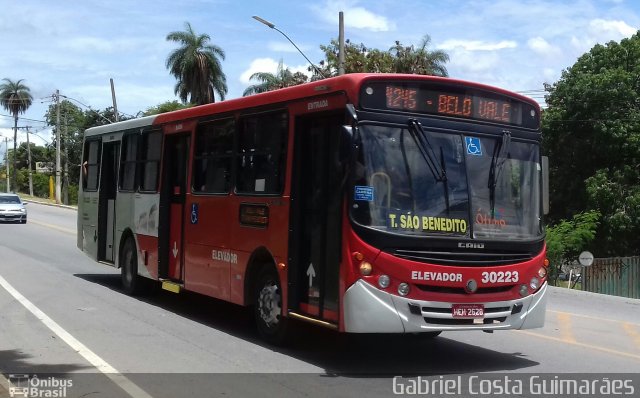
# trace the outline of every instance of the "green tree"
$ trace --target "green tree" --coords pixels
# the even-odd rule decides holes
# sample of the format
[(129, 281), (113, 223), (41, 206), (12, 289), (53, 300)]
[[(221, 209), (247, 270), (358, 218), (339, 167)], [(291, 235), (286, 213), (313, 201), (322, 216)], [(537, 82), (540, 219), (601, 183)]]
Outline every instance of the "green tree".
[(583, 250), (593, 250), (590, 246), (595, 237), (600, 218), (600, 213), (596, 211), (588, 211), (588, 212), (576, 214), (571, 220), (563, 220), (553, 226), (548, 227), (546, 233), (547, 257), (550, 261), (551, 269), (549, 280), (556, 281), (559, 273), (564, 265), (572, 264)]
[(564, 71), (559, 81), (546, 87), (548, 107), (543, 114), (543, 148), (550, 158), (550, 182), (551, 222), (569, 219), (575, 214), (589, 210), (597, 210), (603, 215), (597, 231), (598, 244), (593, 254), (601, 256), (632, 255), (640, 254), (640, 219), (637, 215), (640, 180), (640, 33), (618, 43), (614, 42), (595, 46), (572, 66)]
[[(73, 203), (74, 197), (77, 197), (77, 184), (80, 178), (80, 168), (82, 153), (82, 145), (84, 137), (84, 131), (89, 128), (109, 124), (115, 120), (115, 113), (113, 107), (108, 107), (103, 110), (87, 109), (84, 111), (70, 101), (64, 99), (60, 104), (60, 127), (62, 139), (61, 142), (61, 166), (64, 171), (66, 165), (68, 177), (63, 179), (63, 189), (68, 192), (69, 202)], [(56, 125), (57, 117), (57, 109), (55, 104), (51, 104), (45, 114), (45, 119), (52, 128), (52, 140), (51, 144), (54, 157), (57, 137), (59, 136)], [(118, 118), (121, 121), (130, 119), (130, 117), (119, 113)]]
[(69, 100), (64, 100), (60, 102), (60, 131), (58, 131), (57, 120), (57, 109), (55, 104), (50, 105), (45, 115), (45, 119), (52, 128), (52, 132), (51, 151), (54, 157), (50, 162), (55, 163), (55, 148), (57, 144), (58, 137), (61, 137), (60, 145), (61, 149), (61, 167), (62, 171), (67, 170), (67, 175), (63, 177), (62, 183), (63, 189), (71, 198), (74, 194), (74, 186), (80, 178), (80, 170), (79, 166), (81, 162), (82, 148), (82, 143), (85, 129), (97, 125), (107, 124), (110, 120), (114, 120), (114, 114), (102, 114), (98, 111), (91, 109), (84, 111)]
[[(23, 79), (17, 80), (15, 82), (7, 78), (3, 78), (4, 83), (0, 85), (0, 103), (4, 109), (11, 113), (14, 118), (14, 137), (13, 141), (14, 149), (14, 153), (16, 152), (17, 142), (17, 127), (19, 114), (25, 113), (27, 109), (31, 106), (33, 99), (30, 93), (30, 89), (22, 83)], [(12, 179), (13, 186), (16, 187), (16, 173), (14, 173)], [(17, 170), (16, 163), (16, 159), (14, 156), (13, 165), (14, 170)]]
[(156, 106), (148, 108), (143, 114), (143, 116), (147, 116), (160, 114), (177, 110), (184, 109), (188, 108), (189, 106), (174, 100), (175, 101), (167, 101)]
[[(383, 51), (376, 49), (369, 49), (363, 44), (353, 44), (348, 38), (345, 42), (345, 60), (344, 65), (345, 73), (362, 73), (366, 72), (373, 73), (388, 73), (393, 71), (393, 59), (391, 54), (387, 51)], [(325, 54), (325, 60), (320, 61), (320, 67), (325, 76), (338, 76), (338, 64), (339, 44), (334, 38), (329, 45), (321, 45), (320, 48)], [(313, 79), (320, 78), (314, 75)]]
[(250, 80), (256, 80), (260, 83), (250, 86), (244, 91), (243, 96), (246, 96), (265, 92), (287, 87), (293, 86), (307, 82), (307, 76), (300, 72), (293, 73), (289, 69), (284, 67), (283, 60), (280, 60), (277, 67), (276, 73), (262, 72), (256, 72), (250, 76)]
[(226, 77), (222, 70), (220, 59), (225, 60), (225, 52), (218, 45), (208, 44), (211, 38), (206, 34), (197, 35), (193, 30), (189, 22), (185, 22), (185, 31), (177, 31), (169, 33), (165, 39), (181, 44), (179, 48), (170, 53), (166, 62), (166, 66), (177, 80), (174, 91), (182, 101), (200, 105), (215, 102), (214, 92), (218, 94), (222, 101), (227, 93)]
[[(413, 45), (405, 46), (398, 41), (387, 51), (370, 48), (361, 43), (356, 45), (348, 40), (345, 41), (345, 73), (402, 73), (443, 76), (448, 76), (445, 63), (449, 61), (449, 56), (446, 52), (439, 50), (430, 51), (428, 48), (431, 43), (430, 35), (425, 35), (417, 48)], [(325, 76), (336, 76), (338, 72), (338, 60), (339, 46), (337, 40), (332, 40), (329, 45), (320, 45), (321, 50), (325, 53), (325, 59), (319, 63)], [(312, 78), (317, 79), (317, 75)]]
[(616, 255), (637, 254), (640, 246), (640, 185), (638, 181), (639, 170), (624, 165), (621, 169), (613, 170), (606, 169), (598, 170), (594, 176), (587, 178), (586, 185), (589, 207), (598, 209), (603, 214), (599, 230), (599, 244), (608, 249), (604, 254)]
[(445, 52), (441, 50), (436, 50), (432, 51), (428, 50), (431, 40), (430, 35), (425, 35), (417, 48), (413, 46), (404, 46), (397, 40), (394, 46), (388, 50), (394, 56), (393, 63), (394, 72), (400, 73), (442, 76), (447, 78), (448, 74), (445, 63), (449, 61), (449, 55)]
[[(32, 141), (30, 144), (31, 153), (32, 169), (33, 169), (35, 162), (50, 162), (54, 160), (55, 154), (54, 152), (55, 148), (41, 146), (34, 144)], [(28, 158), (27, 143), (23, 141), (18, 148), (16, 153), (17, 165), (17, 169), (27, 169)]]

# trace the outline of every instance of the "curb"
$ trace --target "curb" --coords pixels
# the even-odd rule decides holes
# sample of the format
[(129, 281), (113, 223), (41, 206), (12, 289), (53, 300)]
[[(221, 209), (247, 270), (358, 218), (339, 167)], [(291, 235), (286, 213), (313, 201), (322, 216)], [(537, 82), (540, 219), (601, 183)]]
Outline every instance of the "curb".
[(23, 202), (33, 203), (38, 204), (55, 207), (58, 207), (67, 209), (72, 210), (76, 210), (77, 212), (77, 207), (60, 204), (53, 203), (40, 201), (29, 199), (22, 199)]

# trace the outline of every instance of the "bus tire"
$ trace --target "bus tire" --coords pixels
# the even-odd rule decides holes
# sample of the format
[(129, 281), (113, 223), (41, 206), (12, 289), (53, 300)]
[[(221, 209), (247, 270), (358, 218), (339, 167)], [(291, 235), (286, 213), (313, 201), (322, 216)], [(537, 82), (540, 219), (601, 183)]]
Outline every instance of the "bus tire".
[(135, 242), (132, 237), (127, 237), (122, 247), (120, 257), (121, 278), (123, 290), (129, 295), (138, 295), (141, 291), (141, 279), (138, 275), (137, 270), (137, 252)]
[(278, 275), (274, 269), (270, 268), (265, 268), (259, 275), (254, 286), (254, 313), (257, 329), (261, 338), (267, 342), (274, 345), (281, 345), (285, 342), (288, 326), (288, 319), (282, 315), (282, 290)]

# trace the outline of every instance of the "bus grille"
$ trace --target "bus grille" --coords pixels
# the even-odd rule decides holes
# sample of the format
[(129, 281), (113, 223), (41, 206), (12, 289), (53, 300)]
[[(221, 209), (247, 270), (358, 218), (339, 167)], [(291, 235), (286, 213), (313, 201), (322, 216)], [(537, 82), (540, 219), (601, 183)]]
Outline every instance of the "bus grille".
[(531, 260), (534, 256), (528, 252), (481, 252), (471, 251), (459, 252), (447, 250), (423, 250), (401, 249), (392, 249), (389, 253), (398, 257), (413, 261), (422, 262), (440, 265), (455, 266), (463, 266), (467, 267), (472, 266), (489, 266), (510, 265)]
[[(440, 286), (431, 285), (417, 284), (417, 288), (425, 292), (434, 293), (457, 294), (468, 294), (464, 287)], [(512, 289), (515, 285), (503, 285), (505, 286), (483, 287), (479, 287), (473, 294), (488, 294), (503, 293), (508, 291)]]

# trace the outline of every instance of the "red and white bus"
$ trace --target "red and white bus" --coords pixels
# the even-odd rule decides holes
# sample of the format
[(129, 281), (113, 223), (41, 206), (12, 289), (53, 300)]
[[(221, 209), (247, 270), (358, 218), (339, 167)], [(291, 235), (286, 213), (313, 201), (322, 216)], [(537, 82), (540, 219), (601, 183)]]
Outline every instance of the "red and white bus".
[(84, 169), (79, 198), (77, 246), (96, 261), (121, 268), (124, 291), (135, 295), (146, 278), (161, 281), (162, 287), (173, 292), (191, 291), (244, 306), (253, 306), (260, 335), (271, 342), (282, 340), (291, 317), (350, 333), (421, 333), (433, 337), (442, 331), (523, 329), (540, 327), (544, 324), (547, 265), (542, 217), (545, 207), (545, 163), (540, 153), (540, 108), (533, 100), (493, 87), (446, 78), (412, 75), (376, 74), (350, 74), (275, 91), (89, 129), (85, 133), (83, 157)]

